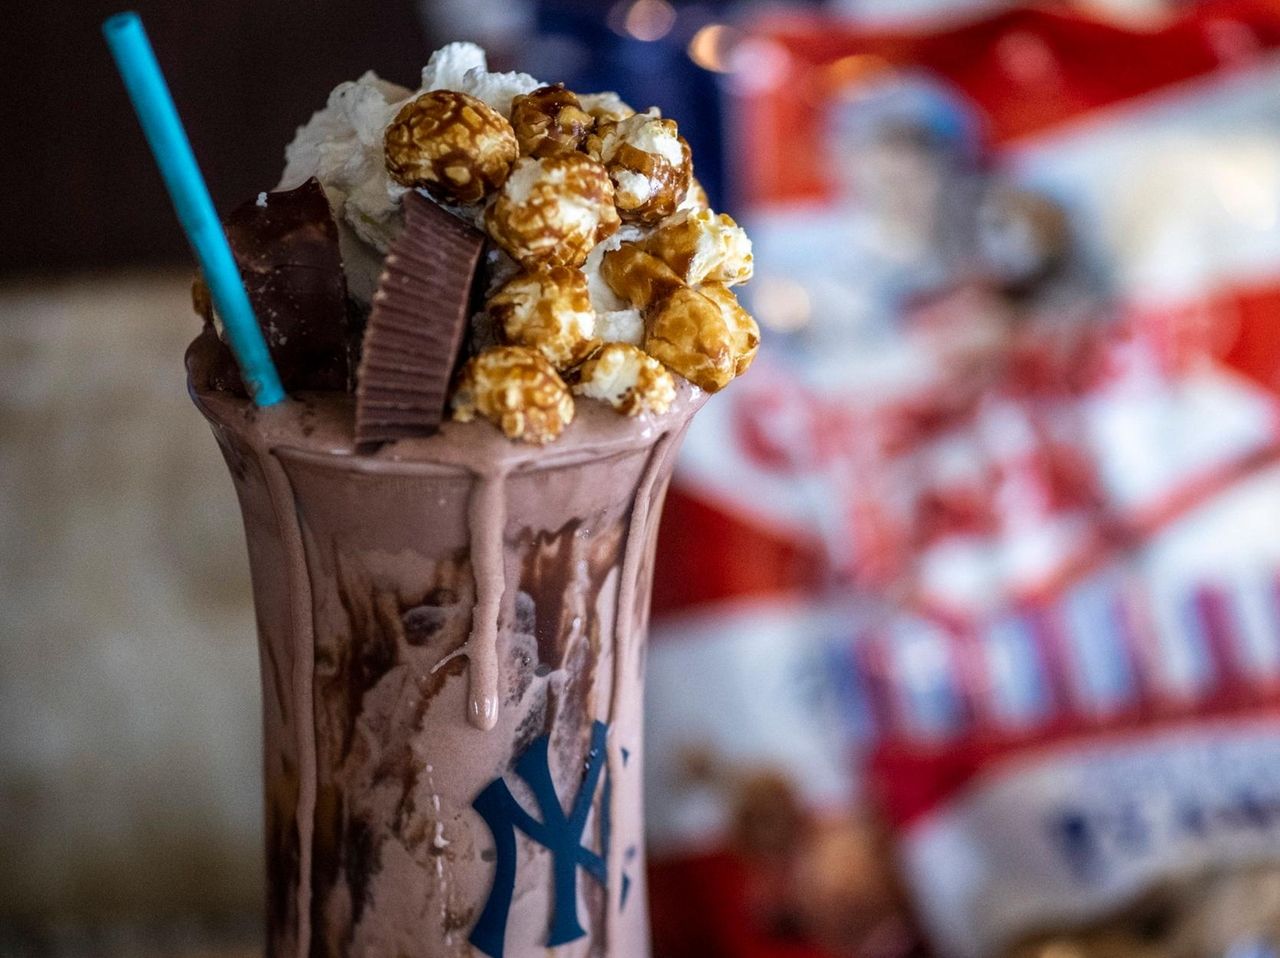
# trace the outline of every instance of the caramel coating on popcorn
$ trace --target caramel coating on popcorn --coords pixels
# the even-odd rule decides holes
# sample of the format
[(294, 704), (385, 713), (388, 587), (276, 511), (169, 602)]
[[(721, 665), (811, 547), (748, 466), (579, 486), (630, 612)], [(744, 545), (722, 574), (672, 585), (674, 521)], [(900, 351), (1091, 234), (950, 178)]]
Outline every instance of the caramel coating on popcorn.
[(641, 248), (660, 259), (687, 283), (695, 285), (705, 282), (716, 282), (731, 286), (749, 281), (753, 273), (753, 258), (751, 242), (738, 224), (726, 214), (716, 214), (708, 209), (691, 209), (677, 214), (664, 223), (640, 244)]
[(691, 153), (688, 144), (679, 134), (675, 122), (661, 117), (652, 111), (613, 122), (601, 122), (586, 143), (586, 151), (604, 164), (614, 185), (618, 212), (624, 221), (653, 224), (674, 213), (687, 193), (692, 177)]
[(480, 415), (492, 422), (509, 438), (543, 445), (556, 439), (573, 419), (574, 405), (570, 390), (549, 362), (539, 351), (519, 346), (497, 346), (485, 350), (470, 360), (463, 369), (453, 400), (453, 418), (465, 423)]
[(734, 378), (737, 366), (736, 350), (738, 339), (719, 305), (693, 288), (684, 286), (663, 300), (650, 311), (644, 349), (667, 366), (707, 392), (713, 393), (724, 387)]
[(637, 347), (622, 343), (611, 343), (604, 346), (580, 367), (573, 392), (606, 402), (623, 415), (634, 416), (644, 413), (659, 415), (668, 410), (676, 395), (674, 379), (660, 362)]
[(482, 101), (468, 94), (449, 90), (437, 90), (422, 94), (404, 106), (386, 130), (384, 141), (385, 160), (389, 176), (403, 186), (426, 189), (433, 197), (445, 202), (476, 203), (504, 183), (518, 155), (518, 143), (510, 123), (500, 114)]
[(644, 349), (705, 391), (716, 392), (749, 367), (759, 347), (759, 330), (754, 320), (741, 306), (732, 292), (722, 284), (711, 283), (698, 288), (684, 287), (658, 303), (650, 312)]
[(707, 283), (697, 288), (699, 292), (718, 306), (730, 332), (734, 357), (734, 376), (740, 376), (748, 369), (758, 350), (760, 343), (760, 330), (754, 318), (743, 308), (735, 295), (726, 285), (719, 283)]
[(511, 344), (536, 349), (558, 368), (565, 369), (580, 362), (600, 344), (594, 337), (595, 314), (592, 308), (586, 276), (579, 269), (558, 266), (523, 271), (504, 284), (488, 301), (487, 309), (505, 341)]
[(491, 238), (514, 259), (527, 269), (540, 265), (577, 267), (582, 265), (595, 245), (614, 233), (620, 226), (612, 185), (603, 166), (581, 153), (561, 153), (554, 156), (519, 160), (494, 202), (485, 212), (485, 226)]
[(644, 309), (672, 294), (686, 284), (673, 270), (660, 260), (633, 243), (624, 243), (617, 249), (605, 253), (601, 265), (600, 274), (613, 291), (636, 307)]
[(540, 157), (576, 151), (595, 124), (595, 118), (583, 109), (578, 97), (560, 84), (538, 88), (529, 94), (517, 96), (512, 103), (511, 120), (522, 155)]
[(623, 243), (618, 249), (605, 253), (601, 266), (601, 275), (617, 294), (647, 312), (644, 349), (672, 369), (708, 392), (715, 392), (748, 368), (759, 346), (759, 330), (753, 318), (741, 307), (731, 290), (722, 283), (706, 283), (695, 288), (685, 283), (671, 267), (633, 243)]

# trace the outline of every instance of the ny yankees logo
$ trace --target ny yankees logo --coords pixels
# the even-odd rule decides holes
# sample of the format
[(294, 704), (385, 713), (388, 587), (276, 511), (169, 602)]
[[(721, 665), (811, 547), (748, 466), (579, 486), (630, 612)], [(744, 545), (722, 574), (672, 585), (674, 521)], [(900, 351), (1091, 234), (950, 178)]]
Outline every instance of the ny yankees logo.
[(475, 799), (472, 807), (483, 817), (495, 840), (497, 861), (493, 887), (468, 941), (493, 958), (503, 958), (505, 933), (515, 885), (517, 856), (516, 829), (548, 849), (552, 859), (553, 913), (547, 947), (568, 943), (586, 935), (577, 915), (577, 881), (580, 868), (603, 887), (607, 884), (606, 862), (609, 846), (610, 777), (605, 773), (598, 819), (598, 854), (582, 845), (586, 821), (605, 766), (606, 725), (596, 720), (593, 724), (583, 781), (568, 813), (564, 812), (550, 771), (547, 734), (533, 741), (516, 762), (515, 771), (532, 792), (543, 820), (534, 819), (516, 800), (503, 778), (494, 779)]

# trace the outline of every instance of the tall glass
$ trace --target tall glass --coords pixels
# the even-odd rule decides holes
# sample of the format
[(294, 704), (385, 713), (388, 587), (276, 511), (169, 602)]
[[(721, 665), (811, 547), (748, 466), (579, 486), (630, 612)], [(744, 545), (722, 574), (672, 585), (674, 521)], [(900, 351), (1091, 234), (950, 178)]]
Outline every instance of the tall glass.
[(193, 400), (212, 426), (236, 485), (247, 537), (259, 636), (264, 709), (269, 954), (273, 956), (508, 957), (648, 955), (641, 802), (642, 676), (655, 532), (674, 454), (699, 398), (684, 393), (670, 413), (646, 427), (594, 403), (579, 403), (578, 420), (557, 443), (540, 449), (512, 443), (485, 425), (446, 424), (441, 435), (361, 454), (352, 447), (352, 406), (348, 396), (305, 396), (268, 411), (209, 388), (195, 347), (188, 358)]

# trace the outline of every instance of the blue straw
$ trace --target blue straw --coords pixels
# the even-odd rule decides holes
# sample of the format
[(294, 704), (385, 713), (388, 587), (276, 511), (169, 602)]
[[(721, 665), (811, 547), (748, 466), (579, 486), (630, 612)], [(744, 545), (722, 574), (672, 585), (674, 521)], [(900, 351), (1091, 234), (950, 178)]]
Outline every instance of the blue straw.
[(284, 401), (285, 395), (211, 199), (140, 18), (130, 11), (109, 17), (102, 26), (104, 34), (164, 180), (180, 223), (195, 253), (232, 350), (253, 400), (261, 408)]

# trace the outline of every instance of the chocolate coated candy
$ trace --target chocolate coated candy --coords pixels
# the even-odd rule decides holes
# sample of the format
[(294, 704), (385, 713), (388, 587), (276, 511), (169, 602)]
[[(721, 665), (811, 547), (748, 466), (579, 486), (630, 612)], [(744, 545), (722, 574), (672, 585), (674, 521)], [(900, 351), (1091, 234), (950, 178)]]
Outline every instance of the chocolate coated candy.
[(286, 390), (349, 390), (353, 384), (354, 354), (347, 305), (347, 295), (336, 226), (322, 186), (313, 178), (293, 190), (263, 194), (233, 211), (223, 223), (253, 307)]
[(460, 351), (469, 312), (472, 284), (484, 242), (483, 235), (420, 194), (410, 193), (405, 196), (406, 226), (389, 251), (364, 337), (357, 392), (356, 442), (366, 444), (434, 434), (443, 418), (450, 379)]

